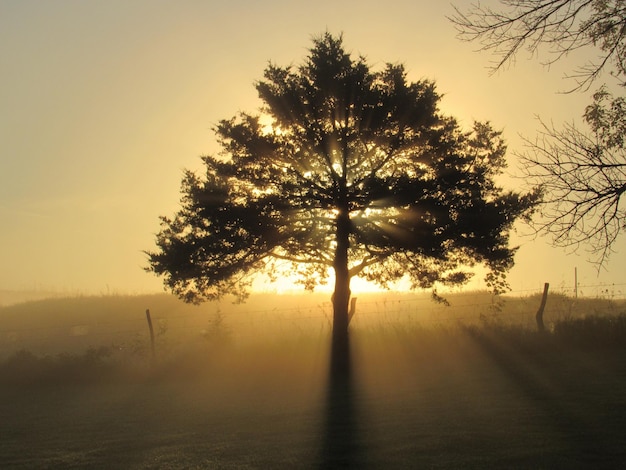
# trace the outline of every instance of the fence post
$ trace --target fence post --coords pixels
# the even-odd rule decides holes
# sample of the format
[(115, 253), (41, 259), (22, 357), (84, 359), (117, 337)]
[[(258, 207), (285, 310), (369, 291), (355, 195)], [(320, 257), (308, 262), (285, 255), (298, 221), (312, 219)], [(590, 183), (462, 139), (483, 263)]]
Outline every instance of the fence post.
[(356, 309), (356, 303), (357, 299), (356, 297), (352, 297), (350, 302), (350, 306), (348, 314), (348, 325), (355, 313)]
[(154, 364), (155, 360), (155, 344), (153, 327), (151, 318), (150, 311), (149, 309), (146, 309), (146, 315), (150, 334), (151, 346), (151, 353), (152, 361)]
[(541, 302), (538, 310), (536, 314), (536, 321), (538, 329), (541, 332), (545, 331), (545, 326), (543, 320), (543, 315), (547, 300), (548, 293), (549, 287), (549, 283), (545, 283)]

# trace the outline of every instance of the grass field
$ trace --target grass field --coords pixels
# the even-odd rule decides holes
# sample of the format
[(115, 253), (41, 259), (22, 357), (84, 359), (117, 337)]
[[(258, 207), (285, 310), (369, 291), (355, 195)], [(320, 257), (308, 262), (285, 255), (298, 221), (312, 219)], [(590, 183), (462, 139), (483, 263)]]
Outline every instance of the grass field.
[[(458, 314), (465, 321), (454, 321), (450, 310), (433, 320), (434, 312), (416, 314), (414, 302), (372, 300), (370, 313), (364, 314), (351, 332), (351, 375), (340, 384), (328, 379), (329, 331), (317, 306), (287, 313), (267, 302), (246, 327), (236, 311), (211, 308), (192, 313), (173, 303), (157, 341), (158, 353), (154, 365), (146, 348), (143, 309), (148, 299), (142, 298), (128, 309), (139, 312), (135, 334), (114, 342), (115, 336), (82, 334), (92, 349), (46, 355), (10, 352), (0, 365), (1, 394), (0, 459), (3, 468), (205, 468), (214, 469), (321, 468), (504, 468), (527, 469), (626, 468), (626, 317), (621, 303), (568, 306), (561, 319), (555, 319), (555, 311), (546, 312), (551, 325), (546, 335), (536, 332), (531, 323), (465, 311)], [(71, 302), (20, 307), (21, 317), (51, 329), (55, 324), (43, 325), (42, 312), (64, 311), (65, 332), (76, 326)], [(73, 299), (102, 324), (123, 307), (122, 299), (101, 298), (90, 307), (85, 299)], [(15, 310), (0, 309), (0, 327), (18, 329)], [(60, 340), (48, 331), (46, 349), (58, 350)], [(499, 308), (502, 316), (509, 309), (523, 318), (518, 304)], [(79, 323), (90, 331), (92, 321), (82, 317)], [(534, 311), (536, 299), (523, 299)]]

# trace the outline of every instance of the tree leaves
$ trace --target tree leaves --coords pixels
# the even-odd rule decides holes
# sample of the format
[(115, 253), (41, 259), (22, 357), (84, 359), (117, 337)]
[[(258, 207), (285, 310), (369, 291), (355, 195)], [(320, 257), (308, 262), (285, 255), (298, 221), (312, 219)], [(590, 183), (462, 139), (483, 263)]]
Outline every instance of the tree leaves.
[(482, 263), (491, 269), (490, 281), (495, 289), (503, 289), (502, 277), (512, 264), (513, 250), (508, 248), (508, 234), (517, 218), (528, 214), (537, 202), (536, 194), (522, 195), (501, 190), (492, 179), (504, 169), (505, 144), (488, 123), (477, 123), (471, 132), (463, 132), (453, 118), (440, 115), (435, 85), (428, 81), (409, 82), (403, 66), (389, 64), (380, 71), (372, 71), (363, 57), (354, 59), (343, 47), (342, 38), (326, 34), (316, 39), (308, 57), (299, 68), (269, 65), (256, 87), (263, 104), (258, 115), (243, 113), (216, 125), (215, 132), (223, 150), (218, 158), (205, 156), (206, 174), (201, 178), (187, 172), (183, 181), (181, 208), (173, 220), (165, 218), (157, 238), (158, 252), (149, 253), (150, 270), (165, 277), (166, 285), (186, 300), (199, 301), (234, 292), (244, 297), (250, 274), (288, 264), (308, 289), (325, 278), (331, 267), (349, 276), (361, 275), (384, 286), (407, 275), (416, 287), (433, 287), (436, 283), (463, 284), (470, 277), (463, 266)]

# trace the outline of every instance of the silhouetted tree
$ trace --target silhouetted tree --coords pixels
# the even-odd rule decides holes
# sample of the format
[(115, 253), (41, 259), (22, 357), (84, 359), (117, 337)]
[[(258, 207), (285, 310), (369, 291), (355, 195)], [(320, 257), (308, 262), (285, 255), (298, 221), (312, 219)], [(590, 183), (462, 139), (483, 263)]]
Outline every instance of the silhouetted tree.
[(149, 270), (164, 277), (166, 286), (187, 302), (198, 302), (230, 293), (245, 298), (253, 274), (262, 271), (276, 275), (286, 267), (297, 273), (304, 286), (311, 289), (334, 272), (333, 339), (347, 339), (351, 277), (360, 276), (384, 286), (406, 276), (415, 288), (431, 288), (437, 283), (453, 285), (465, 283), (471, 275), (466, 267), (479, 263), (488, 267), (487, 281), (496, 291), (505, 288), (505, 272), (512, 266), (514, 249), (508, 247), (509, 233), (515, 220), (530, 213), (538, 196), (502, 190), (493, 180), (505, 166), (505, 146), (500, 137), (487, 123), (476, 123), (472, 131), (464, 133), (454, 119), (440, 114), (437, 107), (440, 98), (430, 81), (408, 82), (403, 66), (387, 64), (381, 71), (372, 71), (363, 57), (355, 58), (345, 51), (342, 40), (327, 33), (316, 39), (305, 62), (297, 68), (269, 65), (256, 87), (263, 105), (259, 115), (241, 114), (216, 126), (216, 133), (223, 150), (218, 157), (202, 157), (207, 171), (202, 177), (186, 171), (182, 186), (182, 209), (172, 218), (163, 217), (156, 252), (149, 253)]
[[(595, 256), (600, 266), (605, 262), (619, 233), (626, 227), (626, 211), (618, 205), (626, 189), (626, 152), (624, 146), (625, 117), (626, 103), (623, 97), (615, 97), (603, 86), (594, 94), (593, 103), (587, 107), (583, 117), (590, 130), (583, 132), (573, 125), (566, 125), (560, 130), (542, 123), (543, 128), (535, 140), (525, 139), (529, 152), (519, 154), (524, 166), (525, 176), (544, 189), (543, 218), (538, 220), (537, 231), (550, 233), (556, 245), (577, 247), (584, 243)], [(491, 70), (498, 70), (513, 59), (519, 51), (525, 48), (534, 54), (543, 46), (553, 55), (547, 63), (556, 61), (577, 49), (592, 48), (599, 52), (597, 61), (583, 64), (570, 74), (576, 84), (572, 90), (587, 90), (603, 71), (608, 70), (621, 86), (626, 86), (626, 3), (622, 0), (500, 0), (500, 10), (476, 3), (464, 13), (456, 7), (456, 14), (449, 19), (456, 24), (462, 39), (480, 42), (483, 50), (492, 51), (499, 57)]]
[(561, 131), (543, 123), (543, 128), (535, 139), (525, 139), (527, 151), (521, 157), (525, 176), (533, 184), (541, 186), (545, 204), (541, 208), (542, 217), (533, 221), (538, 230), (551, 234), (555, 245), (575, 248), (584, 243), (596, 262), (601, 266), (613, 251), (612, 246), (626, 225), (626, 210), (620, 202), (626, 190), (626, 149), (624, 145), (626, 125), (626, 104), (622, 98), (615, 99), (611, 106), (605, 107), (603, 103), (607, 96), (601, 89), (594, 97), (594, 103), (588, 107), (585, 117), (592, 128), (592, 133), (584, 133), (571, 124), (566, 124)]

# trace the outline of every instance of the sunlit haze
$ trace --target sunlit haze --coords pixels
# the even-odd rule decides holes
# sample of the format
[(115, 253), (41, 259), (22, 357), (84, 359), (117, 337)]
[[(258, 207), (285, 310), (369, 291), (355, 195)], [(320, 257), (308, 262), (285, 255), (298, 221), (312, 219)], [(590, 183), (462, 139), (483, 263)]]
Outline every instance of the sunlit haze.
[[(177, 208), (183, 168), (202, 171), (201, 155), (219, 152), (211, 129), (219, 120), (243, 111), (255, 111), (259, 105), (254, 87), (269, 61), (282, 65), (301, 62), (311, 44), (311, 37), (327, 31), (343, 34), (347, 49), (367, 57), (374, 67), (389, 62), (404, 62), (411, 80), (433, 79), (443, 97), (442, 108), (468, 128), (474, 119), (491, 121), (496, 128), (502, 128), (510, 150), (521, 150), (521, 135), (532, 137), (539, 126), (537, 116), (556, 125), (580, 120), (590, 94), (563, 94), (569, 83), (562, 78), (570, 67), (564, 62), (545, 69), (536, 58), (520, 55), (515, 65), (490, 77), (487, 69), (493, 56), (475, 52), (476, 44), (461, 43), (446, 16), (453, 12), (450, 3), (421, 0), (290, 2), (284, 1), (248, 2), (121, 0), (101, 2), (20, 0), (0, 2), (0, 218), (0, 290), (41, 290), (84, 294), (161, 292), (162, 281), (142, 269), (148, 264), (143, 250), (153, 250), (160, 215), (172, 215)], [(539, 289), (545, 282), (564, 287), (573, 287), (575, 267), (582, 285), (624, 284), (625, 241), (621, 240), (606, 269), (598, 273), (584, 252), (573, 254), (550, 246), (548, 239), (521, 236), (531, 230), (522, 226), (513, 243), (521, 245), (508, 280), (513, 290)], [(261, 283), (260, 288), (279, 291), (292, 290), (292, 279), (272, 287)], [(509, 173), (519, 174), (515, 160), (510, 160)], [(524, 182), (510, 177), (506, 183), (520, 187)], [(369, 286), (357, 282), (352, 287), (354, 293)], [(484, 287), (478, 280), (470, 288)]]

